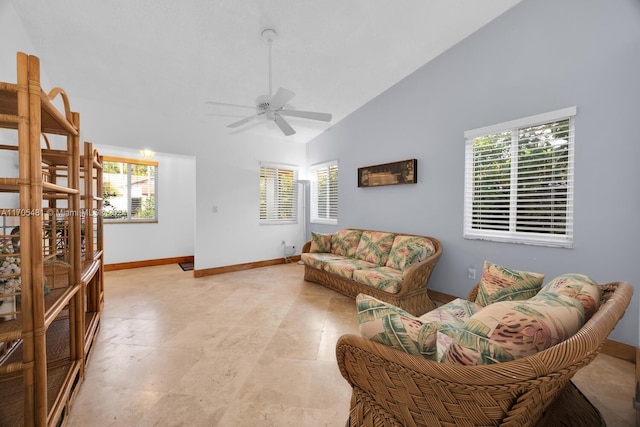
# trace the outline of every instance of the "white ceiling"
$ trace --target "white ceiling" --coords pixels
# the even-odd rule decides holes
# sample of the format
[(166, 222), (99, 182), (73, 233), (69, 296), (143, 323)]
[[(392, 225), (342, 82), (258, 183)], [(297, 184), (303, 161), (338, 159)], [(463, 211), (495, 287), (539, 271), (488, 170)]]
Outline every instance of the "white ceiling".
[[(268, 47), (259, 36), (264, 28), (273, 28), (280, 36), (272, 50), (274, 92), (280, 85), (298, 94), (291, 102), (290, 108), (333, 113), (333, 121), (329, 124), (298, 118), (286, 118), (298, 133), (287, 138), (302, 142), (308, 141), (519, 2), (519, 0), (270, 0), (12, 0), (50, 81), (63, 87), (72, 99), (76, 96), (105, 103), (147, 109), (179, 119), (196, 118), (211, 126), (212, 132), (233, 136), (237, 130), (227, 129), (225, 125), (253, 112), (247, 109), (206, 105), (208, 100), (253, 106), (256, 96), (268, 93)], [(280, 132), (272, 123), (257, 122), (247, 125), (239, 132)]]

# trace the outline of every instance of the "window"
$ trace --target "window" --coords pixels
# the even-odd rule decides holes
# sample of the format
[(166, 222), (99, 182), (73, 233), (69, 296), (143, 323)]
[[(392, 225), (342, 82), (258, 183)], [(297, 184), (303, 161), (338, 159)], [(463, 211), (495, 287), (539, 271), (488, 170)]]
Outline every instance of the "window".
[(149, 161), (105, 156), (103, 164), (103, 199), (104, 203), (103, 218), (109, 222), (157, 222), (157, 175), (158, 163), (154, 161)]
[(272, 224), (297, 223), (297, 170), (292, 166), (268, 164), (260, 163), (260, 197), (259, 216), (260, 224)]
[(573, 107), (523, 119), (465, 132), (466, 145), (464, 219), (464, 238), (478, 239), (549, 246), (572, 247), (573, 234), (574, 121), (577, 108)]
[(311, 214), (310, 221), (313, 223), (337, 224), (338, 214), (338, 163), (336, 161), (315, 165), (310, 168), (311, 172)]

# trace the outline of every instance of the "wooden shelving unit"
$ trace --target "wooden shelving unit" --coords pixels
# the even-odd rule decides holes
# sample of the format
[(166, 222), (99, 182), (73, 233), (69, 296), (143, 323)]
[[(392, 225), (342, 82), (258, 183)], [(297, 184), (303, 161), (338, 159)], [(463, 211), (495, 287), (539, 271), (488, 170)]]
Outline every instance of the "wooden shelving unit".
[[(0, 206), (0, 267), (6, 260), (19, 267), (0, 272), (0, 288), (10, 280), (20, 280), (21, 289), (0, 295), (5, 300), (15, 297), (15, 308), (0, 321), (0, 425), (57, 426), (65, 424), (71, 402), (83, 379), (88, 355), (99, 327), (104, 298), (102, 258), (101, 184), (101, 158), (90, 143), (85, 143), (81, 155), (80, 142), (79, 114), (71, 111), (65, 92), (58, 87), (47, 93), (40, 87), (40, 66), (38, 57), (17, 53), (17, 83), (0, 83), (0, 129), (15, 136), (2, 138), (10, 142), (0, 144), (0, 158), (17, 158), (17, 176), (0, 177), (0, 192), (17, 196), (15, 206)], [(62, 111), (55, 106), (62, 103)]]
[(87, 363), (100, 323), (100, 315), (104, 304), (103, 267), (103, 219), (102, 157), (90, 142), (84, 142), (84, 154), (81, 160), (81, 183), (83, 187), (83, 195), (81, 199), (82, 210), (81, 221), (82, 251), (83, 255), (82, 260), (83, 265), (81, 281), (83, 287), (85, 316), (84, 320), (85, 342), (84, 352), (85, 364)]

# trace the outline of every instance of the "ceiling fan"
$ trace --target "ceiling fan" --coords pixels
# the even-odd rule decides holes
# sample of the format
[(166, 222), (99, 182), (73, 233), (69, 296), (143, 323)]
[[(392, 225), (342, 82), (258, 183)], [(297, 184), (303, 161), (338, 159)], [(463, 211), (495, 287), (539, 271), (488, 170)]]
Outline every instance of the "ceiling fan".
[(226, 126), (232, 128), (239, 127), (261, 116), (265, 116), (267, 120), (273, 120), (286, 137), (297, 133), (282, 116), (290, 116), (327, 122), (331, 121), (333, 115), (326, 113), (314, 112), (286, 109), (286, 105), (295, 95), (295, 93), (287, 89), (281, 87), (273, 95), (272, 90), (271, 65), (271, 48), (277, 39), (278, 35), (273, 29), (264, 29), (261, 34), (261, 38), (269, 45), (269, 91), (268, 95), (261, 95), (256, 98), (256, 103), (255, 107), (210, 101), (207, 103), (229, 106), (255, 108), (256, 113)]

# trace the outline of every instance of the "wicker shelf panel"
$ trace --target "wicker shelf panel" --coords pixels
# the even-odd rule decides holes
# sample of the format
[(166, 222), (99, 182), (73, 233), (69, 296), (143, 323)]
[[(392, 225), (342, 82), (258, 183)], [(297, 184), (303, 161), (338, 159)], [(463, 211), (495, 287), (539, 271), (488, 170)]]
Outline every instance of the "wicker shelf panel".
[[(71, 372), (73, 365), (70, 355), (70, 320), (67, 312), (63, 312), (59, 318), (47, 329), (46, 337), (47, 345), (47, 362), (48, 412), (52, 409), (55, 403), (55, 399), (59, 394), (65, 384), (65, 379)], [(23, 425), (23, 398), (23, 391), (24, 387), (22, 371), (0, 377), (0, 425)], [(23, 357), (23, 347), (21, 341), (13, 350), (3, 364), (15, 363), (21, 361)]]

